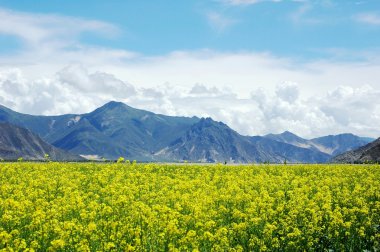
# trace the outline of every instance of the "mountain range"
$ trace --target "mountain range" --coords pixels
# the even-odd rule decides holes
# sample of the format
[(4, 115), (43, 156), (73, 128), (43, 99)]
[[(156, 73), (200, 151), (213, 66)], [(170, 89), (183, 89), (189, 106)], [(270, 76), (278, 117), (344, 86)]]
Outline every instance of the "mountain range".
[(322, 163), (327, 162), (333, 157), (344, 152), (355, 149), (371, 142), (373, 139), (360, 137), (350, 134), (344, 134), (333, 136), (328, 136), (307, 140), (287, 131), (281, 134), (271, 134), (264, 136), (242, 136), (222, 122), (217, 122), (209, 118), (167, 116), (133, 108), (123, 103), (112, 101), (89, 113), (81, 114), (70, 114), (55, 116), (38, 116), (19, 113), (0, 105), (0, 122), (5, 122), (27, 129), (47, 143), (76, 155), (81, 155), (85, 157), (115, 159), (121, 156), (131, 160), (146, 161), (164, 161), (177, 162), (185, 160), (195, 162), (237, 162), (241, 163), (254, 162), (270, 162), (281, 163), (285, 161), (296, 163)]
[(304, 139), (288, 131), (286, 131), (281, 134), (269, 134), (264, 137), (281, 142), (287, 143), (298, 147), (305, 148), (321, 152), (327, 154), (331, 156), (335, 156), (344, 152), (355, 149), (364, 145), (365, 145), (374, 140), (375, 139), (363, 137), (359, 137), (349, 133), (342, 134), (336, 135), (331, 135), (310, 139)]

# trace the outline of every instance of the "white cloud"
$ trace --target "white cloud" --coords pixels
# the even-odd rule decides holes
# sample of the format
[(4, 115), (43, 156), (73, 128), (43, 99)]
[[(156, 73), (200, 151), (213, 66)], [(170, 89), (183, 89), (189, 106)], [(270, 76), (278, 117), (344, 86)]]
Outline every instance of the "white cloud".
[[(111, 74), (116, 78), (125, 80), (141, 88), (152, 88), (167, 82), (177, 86), (191, 87), (196, 83), (202, 83), (222, 90), (228, 87), (240, 97), (248, 98), (251, 91), (263, 86), (268, 91), (274, 92), (277, 85), (286, 81), (299, 83), (300, 96), (324, 93), (339, 85), (344, 85), (356, 88), (363, 84), (378, 85), (380, 65), (377, 53), (368, 52), (371, 57), (360, 62), (320, 61), (312, 61), (300, 62), (291, 58), (279, 57), (270, 53), (262, 53), (245, 51), (237, 52), (219, 52), (205, 49), (194, 51), (179, 51), (153, 57), (149, 57), (128, 51), (84, 45), (77, 41), (77, 46), (67, 48), (47, 47), (46, 51), (39, 48), (27, 48), (14, 55), (1, 55), (0, 60), (0, 69), (6, 70), (11, 67), (21, 69), (24, 75), (30, 79), (39, 79), (51, 76), (60, 71), (66, 66), (76, 64), (85, 66), (91, 73), (102, 72)], [(112, 25), (98, 21), (75, 19), (69, 22), (70, 17), (31, 14), (1, 10), (4, 18), (9, 16), (8, 22), (10, 27), (14, 27), (20, 37), (23, 33), (19, 26), (39, 30), (47, 36), (38, 37), (37, 41), (54, 41), (59, 38), (66, 38), (72, 28), (79, 37), (81, 31), (98, 32), (98, 28), (110, 26), (112, 31)], [(60, 20), (49, 23), (48, 20), (54, 19)], [(71, 43), (64, 39), (62, 43)], [(57, 32), (63, 35), (56, 36)], [(66, 28), (65, 23), (69, 24)]]
[(365, 84), (362, 88), (356, 88), (341, 86), (329, 93), (326, 97), (326, 99), (318, 101), (321, 109), (326, 115), (334, 117), (337, 123), (338, 123), (342, 126), (350, 127), (350, 124), (362, 122), (362, 127), (366, 124), (371, 125), (375, 125), (377, 123), (377, 118), (379, 114), (377, 109), (380, 104), (378, 98), (380, 94), (380, 90), (379, 90)]
[(17, 69), (12, 69), (0, 72), (0, 98), (1, 104), (21, 112), (33, 114), (46, 114), (50, 115), (68, 113), (84, 113), (111, 100), (118, 99), (125, 99), (136, 94), (136, 90), (132, 85), (120, 80), (109, 74), (101, 72), (88, 73), (87, 69), (80, 65), (73, 65), (65, 68), (49, 78), (29, 79), (25, 77), (21, 70)]
[[(210, 116), (217, 120), (223, 121), (242, 134), (252, 135), (289, 130), (307, 137), (346, 132), (351, 132), (362, 135), (379, 136), (380, 106), (377, 98), (380, 94), (380, 60), (376, 53), (368, 52), (371, 57), (360, 57), (360, 61), (317, 60), (311, 61), (301, 61), (268, 53), (246, 52), (219, 52), (210, 50), (182, 51), (151, 57), (124, 50), (97, 47), (81, 44), (79, 37), (82, 32), (97, 32), (101, 30), (113, 30), (114, 26), (102, 22), (47, 15), (37, 15), (1, 10), (0, 17), (8, 24), (0, 23), (0, 33), (16, 36), (22, 39), (28, 45), (17, 54), (0, 56), (0, 103), (17, 111), (34, 114), (86, 113), (111, 100), (121, 100), (133, 106), (169, 115), (202, 116)], [(15, 27), (13, 31), (7, 27)], [(39, 48), (38, 43), (45, 46)]]
[(368, 24), (373, 25), (380, 25), (380, 14), (374, 13), (360, 13), (354, 17), (355, 20), (359, 22)]
[[(43, 74), (47, 72), (51, 74), (64, 66), (75, 62), (85, 64), (89, 66), (94, 65), (108, 63), (108, 64), (117, 63), (125, 59), (131, 59), (137, 54), (123, 50), (113, 49), (83, 44), (81, 40), (83, 34), (89, 33), (108, 38), (112, 38), (118, 35), (120, 31), (118, 27), (109, 23), (97, 20), (91, 20), (73, 17), (47, 14), (40, 14), (21, 12), (0, 8), (0, 36), (12, 36), (18, 39), (22, 42), (22, 47), (17, 49), (17, 53), (3, 55), (0, 59), (0, 66), (8, 67), (13, 66), (17, 68), (22, 67), (28, 68), (31, 74), (37, 73), (39, 75)], [(35, 75), (34, 77), (40, 77)]]
[(380, 65), (376, 59), (362, 62), (340, 62), (322, 61), (300, 62), (287, 58), (282, 58), (266, 53), (243, 52), (223, 53), (204, 50), (202, 51), (175, 53), (152, 58), (143, 58), (137, 61), (127, 62), (121, 66), (109, 68), (115, 75), (127, 79), (132, 83), (146, 87), (152, 87), (162, 83), (168, 82), (172, 84), (190, 87), (196, 83), (202, 83), (220, 88), (225, 86), (230, 88), (241, 97), (247, 97), (249, 93), (259, 87), (263, 87), (267, 90), (274, 91), (277, 85), (286, 81), (300, 83), (300, 95), (312, 95), (316, 93), (322, 94), (339, 85), (345, 85), (355, 87), (359, 87), (364, 84), (376, 85), (379, 79)]
[(234, 95), (230, 88), (226, 87), (224, 87), (220, 89), (214, 86), (212, 87), (208, 87), (202, 84), (196, 83), (191, 89), (189, 93), (190, 96), (199, 97), (204, 97), (202, 96), (210, 97), (214, 97), (229, 96)]
[(242, 134), (252, 135), (289, 130), (306, 137), (310, 137), (347, 132), (375, 137), (380, 135), (377, 126), (380, 122), (380, 106), (376, 97), (379, 97), (380, 64), (377, 58), (364, 58), (359, 62), (320, 61), (300, 62), (287, 58), (280, 58), (267, 53), (242, 52), (234, 53), (223, 53), (206, 50), (190, 52), (178, 52), (156, 57), (146, 57), (138, 55), (131, 59), (112, 61), (105, 57), (92, 65), (87, 61), (72, 64), (68, 61), (59, 62), (58, 66), (64, 62), (68, 64), (57, 70), (45, 62), (35, 65), (29, 65), (11, 70), (7, 68), (0, 69), (0, 103), (21, 112), (39, 114), (86, 113), (111, 100), (124, 101), (132, 106), (170, 115), (193, 116), (210, 116), (217, 120), (223, 121)]
[(0, 33), (18, 37), (22, 39), (28, 47), (37, 47), (41, 50), (46, 50), (46, 47), (51, 48), (51, 47), (58, 48), (76, 45), (79, 34), (86, 32), (90, 32), (99, 34), (103, 36), (114, 36), (119, 32), (117, 27), (108, 23), (95, 20), (86, 20), (78, 18), (55, 15), (39, 14), (32, 14), (4, 9), (0, 9), (0, 18), (3, 22), (0, 22)]
[[(100, 72), (91, 73), (81, 65), (70, 65), (50, 78), (43, 78), (34, 80), (26, 78), (20, 70), (16, 69), (0, 72), (0, 100), (2, 104), (17, 111), (36, 114), (86, 113), (111, 100), (117, 100), (122, 101), (134, 107), (168, 115), (205, 117), (210, 116), (216, 120), (225, 122), (232, 128), (245, 135), (261, 135), (269, 133), (277, 133), (288, 130), (305, 137), (310, 137), (347, 132), (351, 132), (359, 135), (376, 137), (380, 136), (380, 130), (377, 126), (380, 122), (380, 89), (368, 85), (356, 88), (348, 86), (341, 86), (322, 94), (308, 97), (298, 95), (303, 91), (299, 84), (286, 82), (278, 85), (273, 91), (261, 89), (252, 92), (250, 98), (241, 98), (227, 88), (223, 89), (213, 86), (198, 84), (188, 87), (172, 85), (168, 83), (149, 88), (135, 87), (111, 75)], [(124, 88), (128, 88), (129, 92), (120, 92)], [(114, 87), (107, 90), (102, 87)]]
[(82, 92), (90, 93), (94, 93), (111, 94), (115, 97), (128, 97), (136, 94), (136, 92), (134, 88), (131, 84), (124, 82), (116, 78), (111, 74), (106, 73), (102, 72), (97, 72), (89, 74), (87, 69), (82, 65), (71, 65), (66, 67), (57, 73), (58, 79), (64, 84), (68, 84)]
[(289, 83), (284, 83), (284, 84), (277, 87), (276, 92), (277, 97), (284, 101), (289, 103), (293, 103), (296, 102), (299, 96), (299, 92), (298, 85), (295, 83), (287, 82)]

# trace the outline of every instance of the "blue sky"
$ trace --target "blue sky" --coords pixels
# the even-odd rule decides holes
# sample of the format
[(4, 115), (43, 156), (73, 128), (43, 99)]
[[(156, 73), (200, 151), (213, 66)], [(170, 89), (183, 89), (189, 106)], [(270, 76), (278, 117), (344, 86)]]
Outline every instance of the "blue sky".
[(380, 0), (249, 0), (137, 1), (95, 0), (89, 1), (33, 0), (0, 0), (0, 103), (17, 111), (34, 114), (84, 113), (92, 110), (110, 100), (122, 101), (132, 106), (170, 115), (199, 116), (210, 116), (216, 120), (223, 121), (242, 134), (251, 135), (282, 132), (288, 130), (305, 137), (351, 132), (359, 135), (376, 137), (380, 136), (380, 102), (378, 98), (380, 94)]
[[(330, 49), (351, 50), (365, 50), (378, 48), (380, 44), (380, 1), (375, 0), (369, 1), (352, 0), (344, 1), (258, 1), (254, 4), (249, 4), (256, 1), (236, 1), (235, 5), (232, 1), (169, 1), (165, 0), (149, 1), (75, 1), (71, 0), (63, 2), (59, 0), (22, 1), (2, 0), (0, 4), (3, 8), (26, 12), (53, 14), (100, 20), (111, 23), (118, 27), (120, 33), (115, 37), (107, 39), (89, 34), (81, 35), (81, 41), (92, 44), (135, 51), (145, 54), (163, 54), (178, 50), (194, 50), (202, 48), (208, 48), (220, 51), (268, 51), (281, 55), (292, 55), (303, 58), (332, 56), (328, 53)], [(1, 42), (1, 48), (15, 47), (12, 39), (2, 35)]]

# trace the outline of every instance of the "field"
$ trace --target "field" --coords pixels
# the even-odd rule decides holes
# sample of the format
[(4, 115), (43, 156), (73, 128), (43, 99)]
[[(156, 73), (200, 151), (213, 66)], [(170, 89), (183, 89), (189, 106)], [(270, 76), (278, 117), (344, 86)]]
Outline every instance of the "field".
[(367, 250), (372, 251), (380, 249), (380, 165), (244, 165), (240, 166), (204, 165), (127, 164), (59, 163), (21, 163), (0, 163), (0, 251), (134, 251), (296, 251), (307, 250), (360, 251)]

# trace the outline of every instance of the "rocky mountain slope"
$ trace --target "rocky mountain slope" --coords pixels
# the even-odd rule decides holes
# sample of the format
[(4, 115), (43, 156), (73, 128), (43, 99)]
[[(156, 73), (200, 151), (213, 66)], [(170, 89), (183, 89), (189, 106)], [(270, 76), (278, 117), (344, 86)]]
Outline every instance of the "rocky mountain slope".
[(185, 117), (174, 117), (156, 114), (151, 112), (132, 108), (120, 102), (110, 102), (88, 114), (73, 114), (57, 116), (32, 116), (15, 112), (4, 107), (0, 108), (0, 121), (6, 121), (27, 128), (36, 133), (42, 138), (56, 147), (61, 148), (76, 154), (85, 155), (92, 155), (104, 157), (108, 159), (116, 159), (121, 156), (132, 159), (147, 161), (155, 160), (153, 154), (156, 150), (165, 146), (179, 137), (193, 124), (200, 120), (195, 117), (191, 118)]
[(28, 130), (8, 123), (0, 123), (0, 158), (4, 160), (17, 160), (18, 158), (22, 158), (25, 160), (45, 160), (45, 154), (49, 155), (51, 160), (64, 161), (78, 161), (83, 159), (76, 155), (71, 154), (65, 151), (59, 149), (45, 142), (39, 137), (35, 134)]
[(349, 151), (339, 155), (335, 157), (332, 161), (338, 163), (355, 163), (376, 162), (380, 162), (380, 138), (378, 138), (378, 139), (370, 143), (355, 150)]
[(187, 160), (201, 162), (233, 162), (244, 163), (253, 162), (258, 163), (262, 162), (281, 163), (287, 160), (287, 162), (298, 162), (309, 163), (326, 162), (331, 156), (316, 151), (306, 149), (258, 136), (256, 137), (247, 137), (239, 134), (223, 123), (214, 121), (210, 118), (202, 118), (199, 122), (195, 124), (181, 137), (168, 146), (157, 152), (156, 155), (163, 156), (168, 160)]
[(223, 162), (227, 161), (242, 162), (242, 163), (272, 159), (269, 154), (259, 152), (254, 144), (251, 143), (248, 138), (243, 137), (236, 132), (232, 130), (226, 125), (220, 122), (216, 122), (209, 118), (202, 118), (199, 122), (193, 125), (179, 138), (166, 147), (155, 153), (155, 155), (165, 157), (166, 160), (186, 160), (204, 162)]

